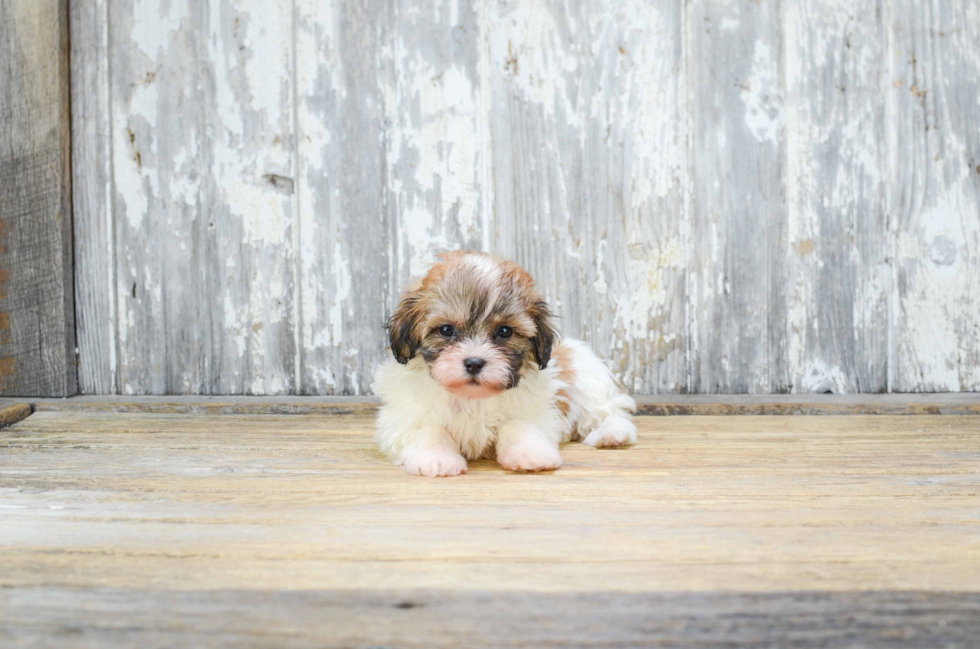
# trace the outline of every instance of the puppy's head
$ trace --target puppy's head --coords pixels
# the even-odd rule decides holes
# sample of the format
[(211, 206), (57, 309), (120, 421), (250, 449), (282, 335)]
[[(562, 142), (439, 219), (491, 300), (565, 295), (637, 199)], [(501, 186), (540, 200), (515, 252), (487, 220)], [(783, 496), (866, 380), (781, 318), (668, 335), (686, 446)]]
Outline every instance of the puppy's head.
[(474, 399), (490, 397), (516, 386), (532, 362), (542, 369), (547, 366), (556, 334), (552, 324), (550, 311), (528, 273), (513, 263), (484, 253), (466, 252), (445, 252), (420, 283), (408, 290), (388, 324), (391, 350), (398, 361), (404, 364), (419, 354), (428, 365), (431, 376), (452, 394)]

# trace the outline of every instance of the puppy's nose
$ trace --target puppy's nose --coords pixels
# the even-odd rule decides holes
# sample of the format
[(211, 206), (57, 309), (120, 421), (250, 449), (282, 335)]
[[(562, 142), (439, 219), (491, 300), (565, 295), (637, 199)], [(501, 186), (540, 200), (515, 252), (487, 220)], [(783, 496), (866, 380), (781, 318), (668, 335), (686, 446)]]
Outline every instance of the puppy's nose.
[(469, 358), (464, 361), (464, 365), (468, 373), (474, 376), (480, 373), (480, 372), (487, 362), (483, 359), (479, 358)]

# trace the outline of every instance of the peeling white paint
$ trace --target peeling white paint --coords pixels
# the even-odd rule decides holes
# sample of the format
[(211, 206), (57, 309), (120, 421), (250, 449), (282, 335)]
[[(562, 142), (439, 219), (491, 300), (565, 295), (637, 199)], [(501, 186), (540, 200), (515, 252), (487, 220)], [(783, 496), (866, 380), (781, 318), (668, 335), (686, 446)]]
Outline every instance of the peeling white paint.
[[(374, 4), (241, 0), (208, 3), (204, 20), (187, 0), (136, 0), (118, 11), (122, 28), (106, 33), (112, 56), (111, 155), (114, 216), (105, 245), (113, 246), (114, 313), (97, 316), (118, 326), (118, 375), (121, 392), (218, 389), (262, 394), (306, 388), (313, 392), (359, 392), (384, 351), (383, 316), (409, 275), (422, 275), (439, 249), (472, 246), (518, 256), (538, 277), (566, 328), (579, 328), (624, 380), (639, 390), (789, 387), (797, 391), (851, 391), (862, 364), (887, 363), (895, 390), (978, 389), (980, 274), (976, 146), (965, 111), (980, 104), (977, 8), (923, 12), (919, 2), (887, 7), (879, 21), (867, 6), (842, 0), (785, 5), (778, 12), (764, 4), (669, 5), (630, 0), (561, 7), (538, 1), (464, 4), (447, 0), (377, 12)], [(786, 213), (767, 249), (732, 229), (731, 213), (776, 219), (784, 180)], [(768, 262), (751, 276), (732, 265), (743, 264), (745, 245), (755, 245)], [(697, 124), (707, 102), (721, 97), (730, 105), (713, 106), (718, 123)], [(358, 192), (382, 193), (381, 209), (364, 210)], [(696, 373), (707, 358), (721, 370), (699, 386)], [(364, 223), (377, 239), (351, 250)], [(707, 54), (724, 64), (707, 71), (692, 58)], [(733, 174), (746, 159), (762, 163), (750, 174)], [(364, 274), (378, 278), (376, 294), (364, 289)], [(749, 52), (727, 67), (725, 52)]]
[(180, 29), (183, 21), (188, 18), (188, 0), (171, 0), (164, 2), (157, 0), (135, 0), (132, 8), (134, 19), (130, 39), (144, 54), (153, 59), (157, 58), (163, 54), (167, 48), (172, 34)]
[(813, 360), (804, 370), (801, 378), (803, 391), (809, 393), (821, 393), (830, 392), (834, 394), (847, 394), (847, 379), (840, 367), (830, 366), (819, 360)]
[(346, 258), (344, 250), (339, 241), (335, 246), (330, 261), (335, 284), (332, 305), (330, 309), (328, 322), (331, 330), (331, 341), (333, 345), (340, 345), (343, 340), (343, 308), (351, 294), (351, 278), (349, 273), (350, 261)]
[(770, 48), (764, 41), (758, 40), (755, 44), (750, 77), (742, 83), (741, 98), (745, 105), (745, 125), (756, 139), (762, 141), (778, 142), (782, 135), (784, 116), (778, 65), (778, 61), (774, 58)]

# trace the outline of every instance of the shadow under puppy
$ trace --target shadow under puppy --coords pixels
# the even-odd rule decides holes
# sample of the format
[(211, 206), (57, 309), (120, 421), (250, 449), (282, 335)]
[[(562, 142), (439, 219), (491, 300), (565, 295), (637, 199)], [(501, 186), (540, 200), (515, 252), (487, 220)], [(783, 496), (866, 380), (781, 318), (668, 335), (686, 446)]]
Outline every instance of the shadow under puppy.
[(513, 471), (556, 470), (562, 462), (558, 444), (575, 438), (595, 447), (612, 447), (635, 443), (637, 430), (630, 417), (636, 402), (620, 388), (609, 370), (582, 341), (558, 340), (549, 309), (528, 273), (512, 262), (477, 252), (446, 252), (419, 283), (408, 289), (388, 324), (393, 361), (389, 361), (376, 372), (376, 389), (384, 401), (378, 418), (376, 439), (382, 451), (410, 474), (437, 477), (466, 473), (468, 459), (494, 456), (502, 468)]

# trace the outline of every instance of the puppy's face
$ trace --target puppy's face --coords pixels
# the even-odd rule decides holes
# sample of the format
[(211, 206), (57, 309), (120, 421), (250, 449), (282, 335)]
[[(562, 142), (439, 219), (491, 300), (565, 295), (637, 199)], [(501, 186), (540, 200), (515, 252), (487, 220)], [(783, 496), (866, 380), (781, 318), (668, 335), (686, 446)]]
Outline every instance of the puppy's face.
[(419, 354), (428, 365), (431, 376), (447, 390), (457, 395), (472, 399), (491, 397), (517, 385), (532, 362), (542, 369), (547, 365), (556, 334), (552, 326), (550, 312), (529, 275), (515, 264), (481, 253), (453, 252), (442, 255), (443, 261), (434, 265), (420, 284), (406, 293), (388, 324), (391, 348), (396, 359), (403, 365)]

